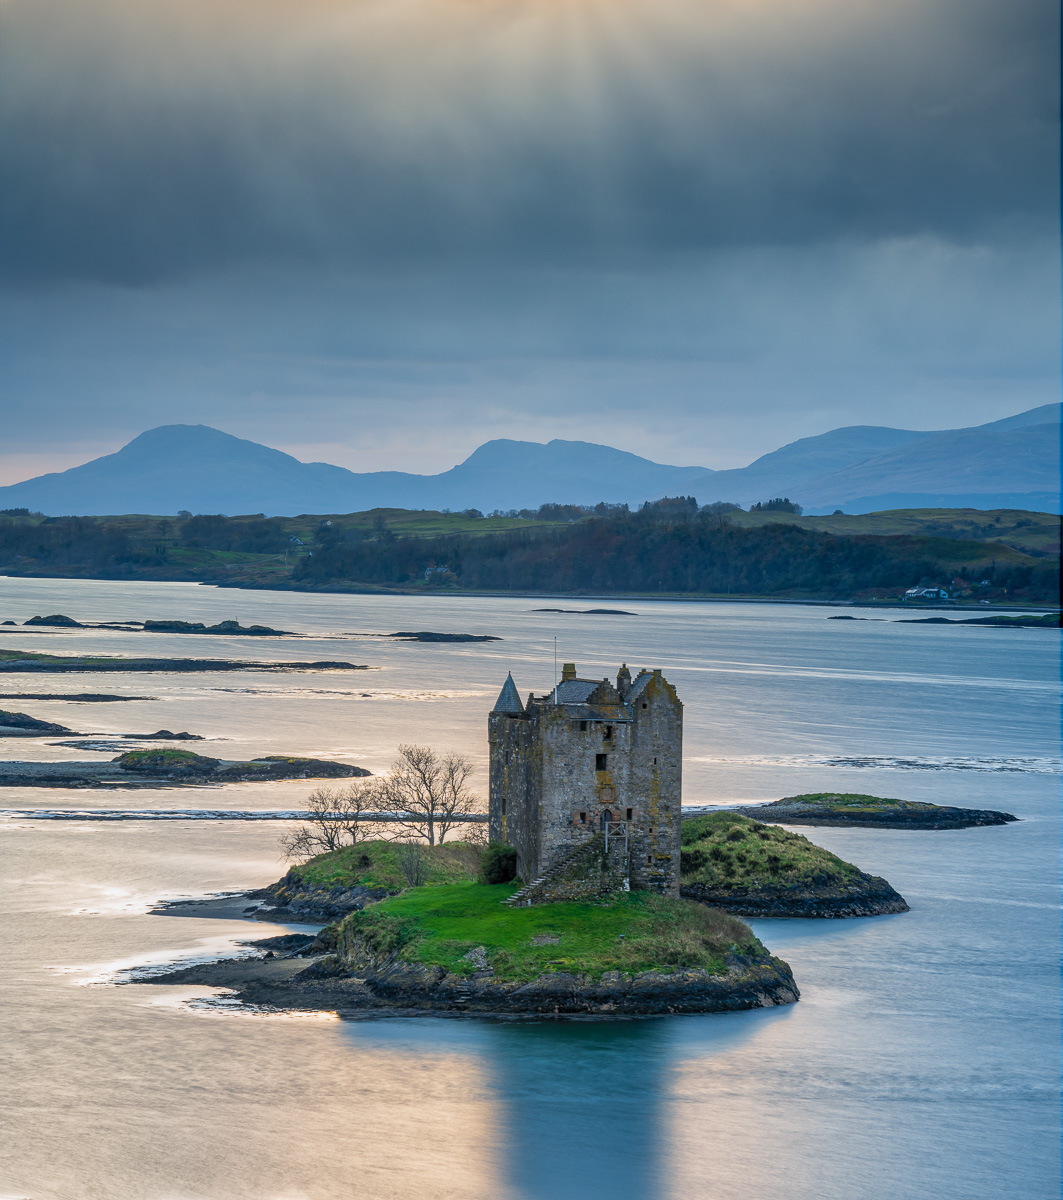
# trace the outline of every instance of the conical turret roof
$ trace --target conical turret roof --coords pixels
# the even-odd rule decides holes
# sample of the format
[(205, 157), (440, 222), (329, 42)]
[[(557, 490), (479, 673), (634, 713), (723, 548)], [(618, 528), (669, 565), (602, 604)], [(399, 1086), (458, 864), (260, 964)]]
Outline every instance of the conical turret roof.
[(509, 673), (492, 711), (497, 713), (512, 714), (523, 714), (525, 710), (518, 693), (511, 673)]

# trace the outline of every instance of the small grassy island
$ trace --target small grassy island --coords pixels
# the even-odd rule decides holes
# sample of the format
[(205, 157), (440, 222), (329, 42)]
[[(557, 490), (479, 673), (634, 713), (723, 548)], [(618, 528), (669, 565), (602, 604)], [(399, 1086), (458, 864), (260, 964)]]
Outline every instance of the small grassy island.
[(880, 915), (908, 911), (908, 904), (883, 878), (871, 876), (801, 836), (729, 811), (685, 820), (682, 827), (681, 895), (744, 917), (844, 917)]
[[(504, 904), (519, 884), (479, 882), (480, 849), (462, 842), (418, 848), (425, 882), (404, 887), (401, 843), (368, 840), (309, 860), (259, 896), (279, 908), (269, 908), (270, 920), (344, 908), (347, 914), (288, 956), (197, 965), (156, 978), (160, 981), (231, 987), (247, 1002), (274, 1006), (324, 1009), (352, 1014), (380, 1010), (395, 1014), (476, 1013), (504, 1015), (625, 1014), (731, 1011), (795, 1002), (799, 995), (788, 965), (770, 955), (742, 920), (704, 905), (642, 892), (618, 893), (596, 902), (565, 902), (513, 908)], [(303, 967), (307, 952), (318, 957)]]
[(843, 826), (935, 830), (1000, 825), (1016, 821), (1016, 817), (1008, 813), (985, 809), (968, 809), (859, 794), (820, 793), (791, 796), (769, 804), (742, 808), (737, 811), (758, 821), (827, 826)]
[(151, 788), (279, 780), (348, 778), (370, 774), (363, 768), (331, 761), (289, 756), (273, 755), (246, 761), (226, 761), (184, 750), (152, 748), (125, 752), (109, 762), (70, 761), (64, 762), (0, 761), (0, 787), (54, 787), (75, 789), (98, 788)]

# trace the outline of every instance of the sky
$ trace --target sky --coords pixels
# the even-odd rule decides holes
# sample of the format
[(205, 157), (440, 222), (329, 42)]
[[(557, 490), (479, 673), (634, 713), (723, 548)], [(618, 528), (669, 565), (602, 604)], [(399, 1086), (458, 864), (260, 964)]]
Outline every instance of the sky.
[(674, 465), (737, 467), (793, 439), (856, 423), (936, 430), (982, 423), (1058, 399), (1058, 7), (1049, 0), (179, 0), (0, 0), (1, 484), (73, 466), (162, 423), (202, 423), (312, 459), (364, 470), (444, 471), (491, 437), (602, 442)]

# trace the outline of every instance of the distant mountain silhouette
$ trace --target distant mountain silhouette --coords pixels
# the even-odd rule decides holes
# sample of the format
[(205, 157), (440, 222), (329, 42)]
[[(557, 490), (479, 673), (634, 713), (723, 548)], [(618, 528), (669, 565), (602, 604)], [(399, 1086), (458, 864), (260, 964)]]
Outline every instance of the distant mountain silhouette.
[(70, 469), (0, 488), (0, 508), (26, 507), (52, 515), (173, 514), (179, 511), (287, 515), (360, 511), (378, 507), (480, 509), (534, 508), (548, 502), (591, 504), (599, 501), (637, 503), (665, 495), (692, 494), (702, 503), (724, 500), (745, 504), (783, 494), (815, 511), (865, 512), (888, 507), (1022, 507), (1058, 511), (1060, 405), (1054, 404), (971, 429), (931, 432), (864, 426), (847, 427), (791, 443), (738, 470), (662, 465), (626, 452), (593, 443), (554, 440), (544, 444), (503, 439), (487, 442), (451, 470), (428, 476), (391, 471), (358, 473), (326, 463), (304, 463), (283, 452), (200, 425), (167, 425), (142, 433), (117, 452)]

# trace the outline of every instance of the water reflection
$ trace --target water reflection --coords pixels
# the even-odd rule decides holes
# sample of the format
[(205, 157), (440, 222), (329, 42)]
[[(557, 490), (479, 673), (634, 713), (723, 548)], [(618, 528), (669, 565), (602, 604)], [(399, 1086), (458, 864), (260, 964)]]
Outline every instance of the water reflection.
[(480, 1060), (480, 1085), (492, 1106), (498, 1194), (518, 1200), (583, 1200), (590, 1196), (608, 1196), (612, 1200), (657, 1200), (671, 1191), (667, 1179), (676, 1171), (669, 1125), (674, 1075), (693, 1054), (727, 1054), (756, 1036), (767, 1024), (786, 1019), (789, 1008), (747, 1013), (624, 1021), (589, 1020), (499, 1023), (467, 1021), (388, 1021), (344, 1026), (343, 1035), (363, 1049), (370, 1044), (419, 1060), (428, 1052)]

